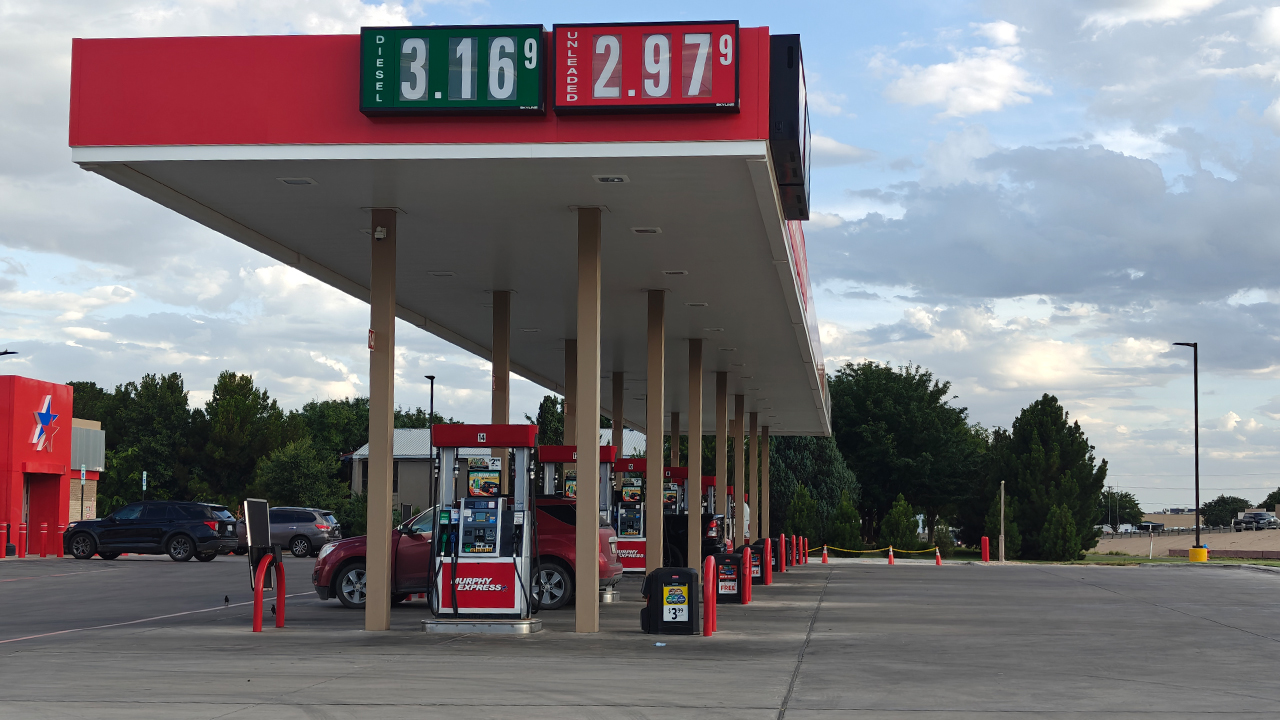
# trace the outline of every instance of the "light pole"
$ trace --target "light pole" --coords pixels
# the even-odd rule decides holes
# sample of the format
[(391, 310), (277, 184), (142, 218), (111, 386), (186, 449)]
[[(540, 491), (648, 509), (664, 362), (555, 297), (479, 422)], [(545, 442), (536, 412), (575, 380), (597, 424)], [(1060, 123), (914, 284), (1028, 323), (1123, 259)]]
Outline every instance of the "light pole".
[(1002, 479), (1000, 489), (1000, 517), (999, 554), (999, 562), (1005, 563), (1005, 483)]
[(1193, 399), (1194, 447), (1195, 503), (1196, 548), (1201, 547), (1200, 528), (1200, 492), (1198, 425), (1198, 343), (1185, 343), (1179, 342), (1172, 345), (1190, 347), (1193, 351)]

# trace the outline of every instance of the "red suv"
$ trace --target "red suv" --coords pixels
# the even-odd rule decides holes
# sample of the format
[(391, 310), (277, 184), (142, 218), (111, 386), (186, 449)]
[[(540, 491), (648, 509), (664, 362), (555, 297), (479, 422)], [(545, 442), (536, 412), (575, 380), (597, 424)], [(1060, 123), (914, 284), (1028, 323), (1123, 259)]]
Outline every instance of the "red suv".
[[(568, 603), (574, 595), (574, 577), (576, 501), (562, 497), (540, 496), (536, 501), (538, 530), (534, 545), (535, 567), (534, 591), (542, 609), (557, 609)], [(392, 530), (392, 603), (401, 602), (414, 593), (425, 593), (431, 590), (433, 570), (433, 535), (436, 512), (427, 510)], [(365, 571), (366, 537), (360, 536), (327, 544), (321, 549), (312, 574), (312, 584), (322, 601), (337, 596), (345, 607), (363, 609), (365, 602)], [(622, 577), (623, 567), (617, 556), (617, 540), (614, 530), (607, 525), (599, 528), (599, 564), (600, 588), (613, 587)]]

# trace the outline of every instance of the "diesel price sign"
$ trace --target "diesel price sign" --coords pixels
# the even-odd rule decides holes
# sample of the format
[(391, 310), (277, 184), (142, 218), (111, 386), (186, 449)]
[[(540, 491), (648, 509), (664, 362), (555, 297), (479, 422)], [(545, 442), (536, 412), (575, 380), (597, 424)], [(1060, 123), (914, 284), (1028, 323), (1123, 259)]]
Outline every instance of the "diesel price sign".
[(738, 23), (732, 22), (583, 25), (556, 25), (553, 30), (555, 90), (554, 106), (557, 113), (640, 111), (738, 111)]
[(511, 26), (446, 26), (363, 28), (361, 32), (361, 111), (368, 115), (459, 114), (542, 114), (545, 110), (543, 28), (539, 25), (515, 25)]

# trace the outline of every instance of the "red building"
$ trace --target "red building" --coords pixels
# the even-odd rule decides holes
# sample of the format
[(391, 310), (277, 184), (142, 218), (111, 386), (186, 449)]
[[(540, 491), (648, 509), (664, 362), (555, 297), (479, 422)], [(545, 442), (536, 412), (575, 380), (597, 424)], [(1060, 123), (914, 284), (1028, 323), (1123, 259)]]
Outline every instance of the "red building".
[[(91, 480), (94, 498), (102, 460), (101, 431), (93, 427), (96, 423), (78, 423), (73, 432), (71, 386), (10, 375), (0, 377), (0, 522), (7, 525), (9, 550), (40, 553), (40, 524), (47, 524), (46, 548), (49, 553), (56, 553), (61, 544), (58, 532), (68, 524), (73, 500), (72, 486), (86, 490)], [(27, 548), (18, 548), (20, 526), (25, 523), (27, 530)], [(77, 462), (73, 463), (73, 434), (77, 436)], [(81, 465), (85, 465), (85, 484), (81, 483)], [(86, 453), (86, 443), (94, 446)]]

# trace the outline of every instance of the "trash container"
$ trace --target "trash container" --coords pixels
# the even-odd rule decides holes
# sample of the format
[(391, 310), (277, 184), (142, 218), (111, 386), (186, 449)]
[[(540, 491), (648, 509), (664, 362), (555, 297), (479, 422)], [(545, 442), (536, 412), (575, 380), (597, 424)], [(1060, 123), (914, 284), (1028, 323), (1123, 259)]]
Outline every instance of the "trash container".
[(743, 569), (742, 565), (743, 555), (739, 553), (718, 553), (713, 556), (715, 560), (715, 578), (718, 603), (726, 603), (743, 604), (744, 600), (743, 591)]
[(641, 592), (647, 601), (645, 607), (641, 609), (641, 631), (649, 634), (698, 635), (702, 633), (699, 617), (699, 581), (697, 572), (688, 568), (660, 568), (646, 576)]

